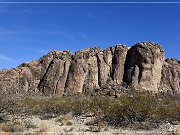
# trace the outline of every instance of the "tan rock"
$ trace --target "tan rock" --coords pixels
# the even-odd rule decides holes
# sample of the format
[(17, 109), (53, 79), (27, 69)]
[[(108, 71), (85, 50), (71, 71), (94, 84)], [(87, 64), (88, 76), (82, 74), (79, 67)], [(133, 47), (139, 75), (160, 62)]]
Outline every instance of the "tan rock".
[(127, 55), (125, 66), (125, 68), (124, 81), (127, 82), (128, 85), (130, 85), (135, 88), (138, 87), (142, 88), (142, 89), (151, 91), (158, 92), (159, 86), (160, 86), (161, 76), (161, 72), (164, 60), (164, 52), (160, 45), (156, 44), (153, 44), (149, 42), (147, 43), (139, 43), (129, 49)]
[(176, 94), (174, 93), (180, 92), (180, 62), (174, 59), (167, 59), (164, 63), (162, 71), (161, 83), (160, 88), (160, 92), (164, 93), (169, 92), (167, 93)]
[(73, 54), (68, 51), (53, 51), (44, 56), (38, 60), (21, 64), (19, 67), (9, 70), (4, 70), (0, 71), (0, 91), (10, 91), (13, 93), (20, 94), (24, 93), (35, 94), (40, 93), (46, 95), (58, 94), (58, 95), (78, 93), (87, 92), (92, 92), (97, 89), (102, 90), (105, 88), (112, 89), (119, 93), (123, 93), (119, 91), (125, 91), (126, 87), (130, 86), (134, 88), (143, 89), (155, 92), (161, 91), (166, 92), (170, 91), (172, 93), (179, 92), (180, 76), (180, 62), (176, 60), (172, 59), (164, 60), (164, 52), (160, 45), (149, 42), (139, 43), (131, 47), (127, 47), (122, 45), (118, 45), (103, 50), (98, 48), (90, 48), (78, 51)]

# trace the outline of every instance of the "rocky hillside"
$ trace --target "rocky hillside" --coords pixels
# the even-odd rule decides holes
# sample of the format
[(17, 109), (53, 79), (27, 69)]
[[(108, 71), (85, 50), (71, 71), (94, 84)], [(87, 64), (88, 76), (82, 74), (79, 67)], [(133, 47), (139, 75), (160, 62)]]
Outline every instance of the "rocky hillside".
[[(155, 44), (150, 42), (145, 42), (141, 43), (138, 43), (131, 47), (127, 47), (122, 45), (118, 45), (103, 50), (99, 48), (90, 48), (78, 51), (73, 54), (68, 51), (53, 51), (44, 56), (38, 60), (22, 64), (18, 67), (10, 70), (4, 70), (0, 71), (0, 91), (10, 91), (14, 93), (29, 93), (33, 94), (40, 93), (46, 95), (56, 94), (60, 95), (67, 94), (87, 92), (91, 92), (98, 89), (100, 90), (105, 87), (112, 86), (110, 87), (121, 86), (117, 88), (125, 89), (129, 87), (136, 89), (142, 89), (155, 92), (167, 92), (172, 94), (180, 92), (180, 61), (174, 59), (170, 59), (164, 60), (164, 52), (162, 48), (159, 44)], [(117, 89), (120, 91), (122, 89)]]

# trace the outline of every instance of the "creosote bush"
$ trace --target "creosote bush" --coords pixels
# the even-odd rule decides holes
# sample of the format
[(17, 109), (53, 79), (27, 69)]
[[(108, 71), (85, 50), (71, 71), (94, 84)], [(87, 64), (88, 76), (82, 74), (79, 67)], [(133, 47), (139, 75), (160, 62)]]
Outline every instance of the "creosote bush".
[(17, 104), (22, 101), (25, 96), (25, 94), (15, 94), (8, 91), (3, 91), (5, 92), (0, 91), (0, 119), (4, 119), (7, 115), (8, 112), (12, 114), (15, 113), (19, 112), (19, 109), (16, 107), (20, 105)]
[(73, 115), (92, 114), (99, 119), (100, 122), (105, 122), (108, 124), (115, 126), (121, 126), (136, 122), (142, 122), (149, 121), (156, 122), (167, 121), (165, 120), (172, 121), (174, 120), (179, 121), (180, 119), (180, 95), (170, 96), (161, 96), (157, 94), (153, 94), (147, 91), (136, 91), (129, 94), (125, 94), (118, 98), (107, 96), (102, 96), (78, 95), (72, 96), (40, 98), (27, 98), (21, 103), (21, 107), (26, 113), (31, 114), (38, 115), (51, 114), (56, 115), (72, 113)]

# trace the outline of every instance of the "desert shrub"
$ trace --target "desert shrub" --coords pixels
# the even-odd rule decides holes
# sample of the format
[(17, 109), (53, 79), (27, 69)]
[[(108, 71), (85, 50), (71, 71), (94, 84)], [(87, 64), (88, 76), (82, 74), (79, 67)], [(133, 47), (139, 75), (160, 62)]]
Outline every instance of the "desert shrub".
[(12, 114), (10, 115), (16, 114), (20, 114), (20, 111), (18, 110), (21, 110), (20, 105), (19, 103), (23, 100), (26, 95), (24, 94), (17, 94), (11, 93), (8, 91), (3, 91), (5, 92), (0, 91), (0, 118), (1, 122), (5, 122), (5, 121), (10, 118), (8, 118), (8, 114)]
[(162, 97), (159, 101), (159, 103), (157, 107), (155, 108), (154, 113), (152, 118), (154, 118), (156, 120), (164, 120), (168, 121), (167, 120), (169, 121), (178, 120), (179, 122), (180, 118), (180, 95), (178, 94), (174, 96), (170, 96)]
[(125, 95), (120, 98), (116, 98), (112, 101), (109, 101), (112, 103), (109, 103), (109, 108), (105, 115), (107, 117), (105, 117), (109, 124), (118, 125), (127, 125), (128, 123), (132, 123), (135, 121), (144, 121), (152, 115), (154, 110), (156, 106), (157, 101), (158, 101), (156, 97), (152, 94), (148, 92), (144, 91), (142, 92), (135, 92), (130, 95)]
[(54, 97), (46, 98), (41, 97), (37, 98), (26, 98), (22, 104), (23, 108), (24, 107), (23, 111), (24, 110), (27, 112), (25, 113), (31, 114), (35, 114), (39, 115), (44, 114), (65, 114), (70, 112), (71, 110), (71, 101), (69, 102), (68, 98), (64, 97)]
[(8, 122), (10, 123), (4, 123), (1, 130), (5, 132), (24, 132), (25, 130), (26, 129), (24, 124), (18, 123), (12, 123)]
[(142, 122), (149, 121), (149, 125), (150, 124), (154, 125), (150, 122), (158, 122), (167, 121), (180, 120), (180, 99), (178, 95), (169, 97), (163, 97), (163, 98), (150, 92), (146, 91), (135, 91), (129, 95), (125, 95), (120, 98), (116, 98), (113, 100), (109, 100), (109, 104), (107, 101), (109, 108), (108, 111), (104, 112), (105, 116), (105, 121), (112, 125), (117, 126), (127, 125), (131, 123), (138, 122)]
[(16, 101), (16, 100), (15, 96), (11, 95), (7, 92), (0, 92), (0, 113), (6, 112), (8, 110), (13, 107)]
[(142, 91), (144, 92), (137, 92), (133, 93), (131, 97), (124, 97), (124, 100), (122, 97), (121, 101), (123, 105), (123, 111), (124, 115), (126, 115), (130, 120), (137, 121), (143, 121), (148, 118), (154, 113), (154, 108), (155, 110), (158, 101), (156, 97), (154, 95), (147, 91)]
[(147, 121), (158, 122), (169, 120), (180, 120), (180, 95), (172, 96), (165, 96), (154, 94), (150, 92), (141, 90), (143, 91), (135, 91), (129, 94), (125, 94), (119, 98), (115, 98), (110, 96), (101, 96), (79, 95), (59, 97), (37, 98), (26, 98), (22, 103), (25, 111), (30, 114), (40, 114), (38, 115), (52, 114), (56, 115), (72, 113), (74, 115), (80, 115), (88, 113), (94, 114), (96, 118), (101, 122), (105, 122), (111, 125), (116, 126), (121, 126), (136, 122), (143, 122)]

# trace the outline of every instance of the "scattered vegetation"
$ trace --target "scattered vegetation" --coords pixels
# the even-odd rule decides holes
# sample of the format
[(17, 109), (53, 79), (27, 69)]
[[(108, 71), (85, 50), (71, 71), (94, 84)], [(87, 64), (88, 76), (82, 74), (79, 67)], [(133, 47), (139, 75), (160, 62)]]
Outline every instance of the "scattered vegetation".
[(4, 92), (0, 91), (0, 114), (3, 113), (9, 109), (13, 107), (17, 99), (16, 100), (15, 96), (12, 95), (7, 92)]
[(36, 115), (43, 115), (47, 114), (56, 115), (63, 115), (67, 114), (71, 112), (74, 115), (93, 114), (96, 118), (96, 123), (101, 122), (105, 122), (108, 124), (115, 126), (123, 126), (137, 122), (143, 122), (147, 121), (149, 122), (176, 121), (180, 121), (180, 95), (170, 96), (164, 96), (156, 94), (152, 94), (151, 92), (145, 91), (137, 91), (130, 94), (124, 95), (118, 98), (102, 96), (98, 96), (80, 95), (60, 97), (38, 98), (27, 98), (23, 101), (21, 105), (26, 113)]
[(26, 130), (24, 129), (26, 129), (24, 124), (20, 123), (19, 123), (7, 122), (9, 123), (4, 123), (1, 128), (2, 131), (7, 132), (22, 132)]
[[(143, 127), (143, 123), (151, 125), (154, 125), (151, 123), (158, 123), (168, 121), (180, 121), (180, 95), (168, 96), (164, 96), (160, 94), (154, 94), (150, 92), (146, 91), (136, 91), (129, 94), (125, 94), (120, 97), (116, 98), (111, 96), (102, 96), (96, 95), (98, 96), (85, 95), (81, 94), (79, 95), (59, 97), (31, 97), (26, 98), (22, 101), (15, 104), (16, 110), (22, 110), (18, 113), (24, 113), (28, 115), (53, 116), (66, 115), (70, 113), (74, 116), (87, 115), (92, 115), (96, 119), (92, 122), (97, 125), (102, 123), (106, 125), (117, 126), (128, 126), (134, 123), (139, 123), (141, 128)], [(65, 126), (66, 125), (72, 125), (73, 123), (67, 119)], [(59, 120), (60, 122), (64, 124), (60, 118)], [(86, 123), (90, 125), (93, 123)], [(144, 127), (148, 129), (145, 125)]]

